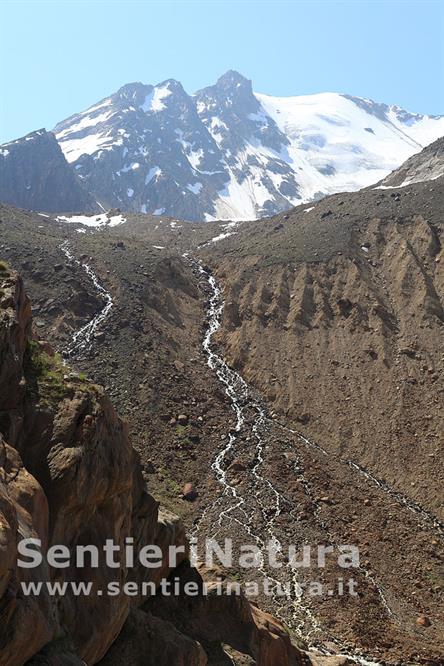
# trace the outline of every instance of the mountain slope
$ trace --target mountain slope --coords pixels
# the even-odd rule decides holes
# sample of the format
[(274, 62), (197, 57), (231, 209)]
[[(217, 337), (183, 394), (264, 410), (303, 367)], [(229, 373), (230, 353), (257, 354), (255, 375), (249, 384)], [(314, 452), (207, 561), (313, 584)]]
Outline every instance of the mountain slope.
[(442, 143), (441, 139), (414, 156), (385, 180), (396, 184), (364, 189), (357, 193), (332, 195), (308, 207), (301, 206), (273, 218), (242, 224), (226, 239), (204, 246), (204, 260), (215, 266), (225, 285), (224, 347), (231, 362), (247, 379), (269, 396), (275, 409), (303, 427), (316, 441), (325, 441), (330, 451), (355, 460), (443, 518), (442, 477), (436, 469), (443, 415), (434, 407), (442, 402), (442, 328), (444, 320), (442, 253), (444, 184)]
[[(250, 605), (245, 595), (232, 596), (223, 583), (217, 594), (202, 594), (203, 578), (187, 561), (188, 547), (184, 526), (178, 517), (158, 505), (151, 492), (159, 493), (151, 479), (149, 488), (138, 456), (132, 448), (127, 425), (117, 415), (105, 391), (82, 374), (71, 372), (49, 344), (38, 339), (42, 319), (32, 320), (32, 309), (20, 276), (2, 260), (0, 271), (0, 602), (3, 617), (0, 626), (0, 663), (4, 666), (64, 664), (144, 664), (148, 666), (204, 666), (214, 663), (209, 652), (224, 652), (229, 645), (245, 654), (242, 663), (252, 660), (261, 666), (319, 664), (291, 643), (288, 632), (273, 617)], [(69, 314), (74, 297), (77, 314), (88, 320), (94, 312), (94, 286), (79, 261), (67, 260), (60, 247), (64, 234), (53, 220), (1, 205), (2, 226), (11, 246), (5, 251), (9, 259), (25, 252), (24, 269), (29, 273), (39, 299), (46, 288), (52, 295), (45, 311), (61, 323), (66, 314), (73, 325), (72, 334), (79, 330)], [(114, 567), (100, 556), (96, 565), (77, 566), (76, 548), (87, 544), (101, 553), (107, 540), (114, 544)], [(25, 538), (41, 539), (42, 564), (31, 569), (19, 566), (18, 543)], [(136, 557), (133, 565), (127, 560), (124, 544), (134, 542), (135, 552), (148, 545), (157, 546), (162, 554), (160, 567), (147, 567)], [(182, 588), (191, 578), (199, 594), (188, 595), (174, 593), (172, 602), (162, 598), (161, 582), (171, 574)], [(63, 568), (46, 565), (47, 548), (64, 546), (71, 555)], [(40, 593), (25, 594), (22, 584), (31, 582), (41, 588)], [(66, 585), (66, 593), (52, 594), (45, 584)], [(179, 547), (177, 565), (169, 564), (169, 548)], [(94, 591), (77, 594), (69, 585), (73, 581)], [(154, 435), (151, 414), (143, 437)], [(177, 449), (173, 457), (183, 472), (183, 457)], [(193, 285), (170, 282), (171, 294), (182, 285), (189, 290)], [(153, 403), (147, 400), (140, 412), (155, 412)], [(156, 594), (142, 593), (144, 585), (156, 587)], [(64, 307), (56, 314), (53, 306), (60, 298)], [(40, 268), (33, 271), (30, 255), (34, 256)], [(134, 589), (129, 595), (124, 592), (126, 582)], [(154, 325), (148, 316), (144, 325)], [(186, 299), (178, 297), (179, 308)], [(187, 296), (197, 301), (197, 293)], [(162, 276), (168, 278), (168, 265)], [(128, 292), (122, 300), (128, 304)]]
[[(83, 228), (1, 206), (3, 257), (22, 270), (32, 295), (36, 329), (70, 354), (70, 362), (104, 385), (126, 419), (151, 491), (164, 507), (180, 514), (193, 536), (216, 535), (219, 542), (234, 537), (234, 546), (278, 540), (284, 554), (290, 544), (355, 544), (360, 550), (360, 568), (352, 572), (360, 597), (321, 595), (299, 601), (259, 594), (254, 602), (284, 620), (291, 635), (327, 651), (361, 656), (346, 663), (439, 664), (442, 660), (444, 523), (442, 451), (442, 327), (444, 320), (442, 253), (444, 177), (395, 189), (368, 188), (356, 193), (334, 195), (268, 219), (229, 226), (218, 222), (187, 224), (164, 217), (125, 213), (126, 224)], [(135, 608), (102, 665), (137, 662), (136, 651), (157, 666), (159, 642), (167, 663), (179, 663), (177, 631), (202, 643), (204, 651), (215, 638), (239, 646), (237, 619), (227, 626), (220, 611), (211, 623), (211, 605), (186, 604), (185, 618), (174, 600), (155, 598), (143, 605), (143, 612), (175, 623), (169, 634), (150, 641), (145, 618)], [(334, 590), (344, 570), (332, 562), (324, 569), (298, 567), (297, 584), (321, 580)], [(285, 566), (277, 570), (264, 569), (258, 574), (235, 569), (234, 575), (243, 582), (268, 577), (286, 584), (295, 574)], [(103, 312), (106, 292), (113, 305), (85, 345), (72, 348), (71, 341)], [(418, 172), (429, 154), (440, 152), (431, 146), (408, 162)], [(194, 502), (185, 502), (180, 492), (190, 481), (199, 495)], [(93, 625), (110, 616), (104, 605)], [(63, 441), (55, 432), (54, 453)], [(269, 664), (289, 663), (272, 655)], [(73, 497), (69, 485), (63, 484), (64, 496)], [(101, 514), (88, 508), (89, 521)], [(92, 647), (83, 640), (81, 655)], [(101, 441), (98, 455), (107, 455)], [(37, 446), (28, 449), (33, 461)], [(339, 655), (332, 663), (345, 663)]]
[(315, 198), (320, 194), (342, 191), (353, 191), (375, 182), (419, 150), (444, 130), (444, 120), (409, 114), (396, 107), (389, 107), (358, 98), (332, 93), (324, 93), (316, 95), (282, 98), (257, 95), (265, 112), (275, 120), (281, 131), (289, 138), (288, 160), (296, 170), (298, 165), (305, 165), (299, 178), (304, 200)]
[[(443, 315), (442, 226), (443, 178), (398, 190), (370, 188), (354, 194), (338, 194), (265, 220), (234, 225), (222, 239), (225, 223), (186, 224), (163, 217), (126, 213), (126, 224), (85, 229), (3, 207), (1, 212), (5, 256), (12, 265), (21, 266), (33, 296), (36, 326), (63, 349), (75, 331), (100, 309), (100, 295), (81, 266), (85, 260), (113, 298), (113, 307), (90, 347), (73, 359), (76, 366), (103, 383), (128, 420), (132, 439), (139, 452), (150, 489), (166, 508), (180, 512), (192, 533), (234, 537), (237, 543), (249, 543), (252, 536), (265, 540), (271, 528), (285, 551), (288, 544), (357, 544), (361, 555), (361, 570), (353, 572), (360, 598), (311, 597), (307, 616), (303, 597), (296, 607), (269, 596), (263, 608), (274, 610), (312, 646), (361, 654), (360, 663), (435, 664), (442, 663), (443, 581), (442, 423), (442, 329)], [(228, 360), (254, 388), (239, 403), (246, 420), (238, 433), (229, 397), (202, 355), (202, 338), (213, 295), (189, 258), (195, 257), (211, 268), (225, 305), (212, 350)], [(104, 662), (108, 666), (134, 659), (120, 644), (129, 634), (132, 648), (157, 656), (144, 628), (132, 635), (137, 618), (130, 616), (126, 629)], [(345, 572), (329, 566), (321, 573), (316, 569), (298, 570), (298, 581), (335, 580)], [(202, 636), (188, 630), (196, 614), (189, 606), (186, 616), (176, 628), (200, 642)], [(195, 502), (183, 502), (179, 491), (187, 481), (193, 482), (200, 495)], [(155, 615), (165, 620), (176, 615), (173, 602), (160, 601)], [(67, 261), (60, 245), (65, 238), (79, 263)], [(178, 427), (177, 416), (184, 413), (191, 428)], [(218, 614), (216, 625), (224, 632), (225, 624)], [(221, 479), (237, 491), (225, 492)], [(428, 149), (411, 161), (421, 163)], [(284, 580), (285, 568), (272, 574)], [(242, 509), (234, 507), (242, 497)]]
[[(177, 81), (170, 79), (155, 86), (138, 83), (128, 84), (86, 110), (58, 123), (54, 130), (58, 142), (77, 179), (91, 195), (93, 201), (105, 209), (118, 207), (129, 211), (171, 216), (194, 221), (222, 219), (242, 220), (261, 218), (338, 191), (352, 191), (379, 181), (408, 158), (444, 133), (444, 117), (411, 114), (399, 107), (376, 103), (370, 100), (334, 93), (282, 98), (254, 93), (251, 82), (235, 71), (228, 71), (214, 84), (190, 96)], [(10, 198), (10, 183), (4, 191), (4, 200), (22, 204), (27, 198)], [(66, 210), (55, 195), (51, 210)], [(21, 182), (22, 190), (30, 184)]]
[(434, 142), (426, 148), (419, 154), (413, 156), (397, 169), (387, 176), (382, 182), (380, 187), (403, 187), (410, 184), (434, 180), (438, 179), (444, 175), (444, 137)]
[(58, 212), (93, 211), (99, 208), (83, 187), (69, 166), (53, 134), (42, 129), (31, 133), (20, 139), (3, 145), (0, 149), (0, 201), (26, 208), (49, 212)]

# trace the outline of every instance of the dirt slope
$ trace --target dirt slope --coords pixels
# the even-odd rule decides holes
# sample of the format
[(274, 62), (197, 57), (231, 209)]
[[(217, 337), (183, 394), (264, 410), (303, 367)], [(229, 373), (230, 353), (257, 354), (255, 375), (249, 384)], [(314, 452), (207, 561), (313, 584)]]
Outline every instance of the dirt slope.
[(235, 236), (221, 242), (208, 258), (225, 287), (224, 332), (220, 339), (232, 364), (266, 395), (274, 410), (319, 441), (332, 453), (353, 459), (444, 519), (442, 452), (443, 414), (443, 300), (444, 270), (441, 249), (443, 226), (441, 213), (444, 196), (443, 180), (394, 191), (367, 190), (363, 193), (325, 199), (307, 212), (301, 207), (292, 213), (254, 225), (247, 225)]

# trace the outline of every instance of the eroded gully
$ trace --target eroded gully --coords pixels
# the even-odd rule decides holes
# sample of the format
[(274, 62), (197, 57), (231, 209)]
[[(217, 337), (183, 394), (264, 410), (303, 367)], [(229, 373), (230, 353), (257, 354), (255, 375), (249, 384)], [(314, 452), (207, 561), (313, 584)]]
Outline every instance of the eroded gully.
[(111, 295), (100, 282), (97, 276), (90, 266), (90, 265), (77, 259), (71, 251), (68, 241), (64, 241), (59, 247), (69, 262), (78, 266), (84, 271), (91, 281), (99, 297), (103, 302), (103, 307), (84, 325), (73, 334), (70, 342), (64, 350), (62, 354), (65, 359), (69, 359), (83, 351), (86, 351), (91, 345), (95, 334), (107, 318), (113, 306), (113, 299)]
[[(284, 505), (288, 507), (288, 500), (261, 471), (266, 453), (267, 437), (270, 428), (278, 427), (303, 446), (327, 457), (327, 450), (298, 432), (269, 418), (265, 406), (239, 374), (231, 368), (217, 351), (213, 343), (213, 337), (220, 327), (224, 304), (220, 288), (211, 272), (198, 262), (192, 261), (193, 267), (203, 284), (203, 289), (207, 295), (206, 317), (207, 323), (203, 346), (209, 368), (214, 371), (225, 390), (235, 415), (235, 427), (230, 430), (223, 445), (214, 458), (211, 467), (222, 491), (212, 504), (205, 509), (196, 525), (194, 533), (198, 533), (201, 526), (205, 526), (206, 537), (215, 538), (226, 530), (243, 532), (262, 552), (267, 542), (272, 542), (277, 552), (281, 552), (284, 547), (276, 533), (275, 525)], [(325, 654), (339, 654), (324, 647), (326, 642), (334, 643), (340, 654), (363, 666), (381, 663), (372, 660), (368, 655), (357, 653), (321, 627), (311, 607), (298, 592), (298, 575), (289, 562), (284, 569), (269, 569), (266, 564), (260, 564), (259, 573), (269, 580), (275, 592), (273, 612), (304, 639), (309, 647)], [(348, 459), (338, 461), (408, 509), (427, 528), (444, 533), (444, 525), (434, 516), (359, 465)], [(243, 446), (253, 447), (254, 463), (251, 468), (249, 492), (243, 492), (229, 480), (228, 467), (241, 441)], [(319, 506), (310, 483), (305, 477), (303, 467), (297, 460), (294, 469), (305, 492), (312, 500), (314, 513), (331, 545), (335, 542), (326, 525), (318, 517)], [(389, 617), (396, 621), (396, 614), (389, 605), (385, 592), (370, 573), (361, 566), (360, 571), (373, 586), (379, 595), (381, 605)], [(290, 581), (292, 587), (284, 598), (277, 591)], [(260, 532), (253, 527), (258, 510), (262, 515)], [(329, 637), (321, 641), (315, 637), (321, 633)]]

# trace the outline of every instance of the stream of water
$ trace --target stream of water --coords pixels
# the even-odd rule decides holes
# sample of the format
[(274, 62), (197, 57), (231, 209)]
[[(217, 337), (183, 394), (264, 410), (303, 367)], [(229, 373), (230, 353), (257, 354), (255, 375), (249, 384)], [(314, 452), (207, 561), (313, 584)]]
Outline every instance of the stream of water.
[(104, 303), (103, 307), (84, 325), (79, 330), (75, 331), (69, 344), (63, 352), (63, 358), (68, 359), (76, 355), (90, 347), (95, 334), (108, 316), (113, 306), (113, 299), (111, 295), (100, 282), (96, 274), (88, 264), (77, 259), (71, 252), (68, 241), (64, 241), (59, 247), (69, 262), (76, 264), (85, 272), (90, 279), (99, 297)]
[[(266, 444), (265, 439), (269, 420), (265, 408), (255, 396), (240, 374), (233, 370), (214, 349), (213, 337), (220, 327), (224, 304), (220, 288), (212, 274), (198, 262), (192, 262), (202, 279), (206, 281), (210, 291), (207, 307), (207, 326), (203, 341), (203, 346), (210, 369), (215, 372), (229, 399), (235, 415), (235, 427), (231, 430), (225, 443), (217, 453), (211, 466), (222, 491), (216, 500), (204, 511), (196, 528), (205, 519), (209, 512), (214, 512), (219, 506), (219, 511), (216, 530), (211, 536), (215, 538), (226, 521), (236, 524), (262, 549), (265, 545), (263, 537), (255, 533), (252, 527), (252, 516), (255, 510), (250, 506), (252, 498), (243, 496), (239, 489), (229, 482), (225, 462), (229, 457), (242, 430), (249, 420), (246, 415), (247, 409), (254, 414), (252, 424), (248, 426), (251, 431), (255, 460), (251, 473), (254, 484), (254, 497), (262, 511), (267, 539), (273, 542), (278, 553), (283, 547), (274, 531), (274, 523), (281, 512), (285, 498), (261, 472)], [(380, 662), (373, 661), (370, 657), (354, 653), (336, 639), (331, 639), (338, 647), (340, 654), (328, 650), (312, 637), (321, 627), (311, 608), (302, 602), (302, 597), (292, 593), (286, 602), (293, 608), (295, 622), (293, 627), (311, 647), (326, 655), (343, 656), (362, 666), (382, 666)], [(288, 565), (287, 572), (287, 579), (291, 580), (296, 588), (298, 580), (295, 570)], [(259, 572), (277, 586), (281, 582), (270, 575), (264, 566)], [(371, 577), (372, 582), (378, 590), (388, 613), (392, 613), (383, 593)], [(276, 600), (277, 611), (275, 613), (280, 619), (284, 619), (280, 612), (284, 607), (281, 600)], [(303, 470), (299, 467), (298, 471), (307, 489), (310, 483), (303, 477)], [(308, 625), (312, 626), (310, 630), (302, 630)], [(302, 621), (301, 614), (306, 617)]]

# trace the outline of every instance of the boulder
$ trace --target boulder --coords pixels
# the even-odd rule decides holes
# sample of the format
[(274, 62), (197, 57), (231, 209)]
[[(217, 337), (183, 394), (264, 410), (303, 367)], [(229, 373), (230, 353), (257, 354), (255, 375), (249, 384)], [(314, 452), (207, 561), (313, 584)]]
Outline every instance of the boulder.
[(177, 630), (171, 622), (163, 620), (141, 610), (133, 609), (126, 622), (121, 633), (107, 654), (100, 662), (100, 666), (121, 666), (122, 664), (146, 666), (205, 666), (208, 662), (207, 657), (200, 643)]
[[(212, 574), (208, 570), (202, 569), (206, 585), (206, 594), (202, 594), (204, 579), (197, 570), (184, 563), (175, 574), (185, 591), (185, 585), (193, 582), (202, 593), (195, 596), (182, 595), (157, 597), (155, 601), (150, 599), (145, 605), (146, 610), (165, 620), (171, 617), (177, 617), (176, 628), (204, 645), (218, 643), (231, 646), (234, 650), (251, 656), (257, 666), (300, 666), (311, 663), (300, 649), (293, 645), (287, 632), (273, 617), (251, 605), (243, 594), (227, 593), (227, 582), (213, 581)], [(187, 613), (180, 615), (179, 608), (186, 603)]]
[(184, 500), (192, 502), (196, 499), (198, 495), (197, 491), (195, 487), (192, 483), (186, 483), (183, 488), (182, 495), (182, 497)]

